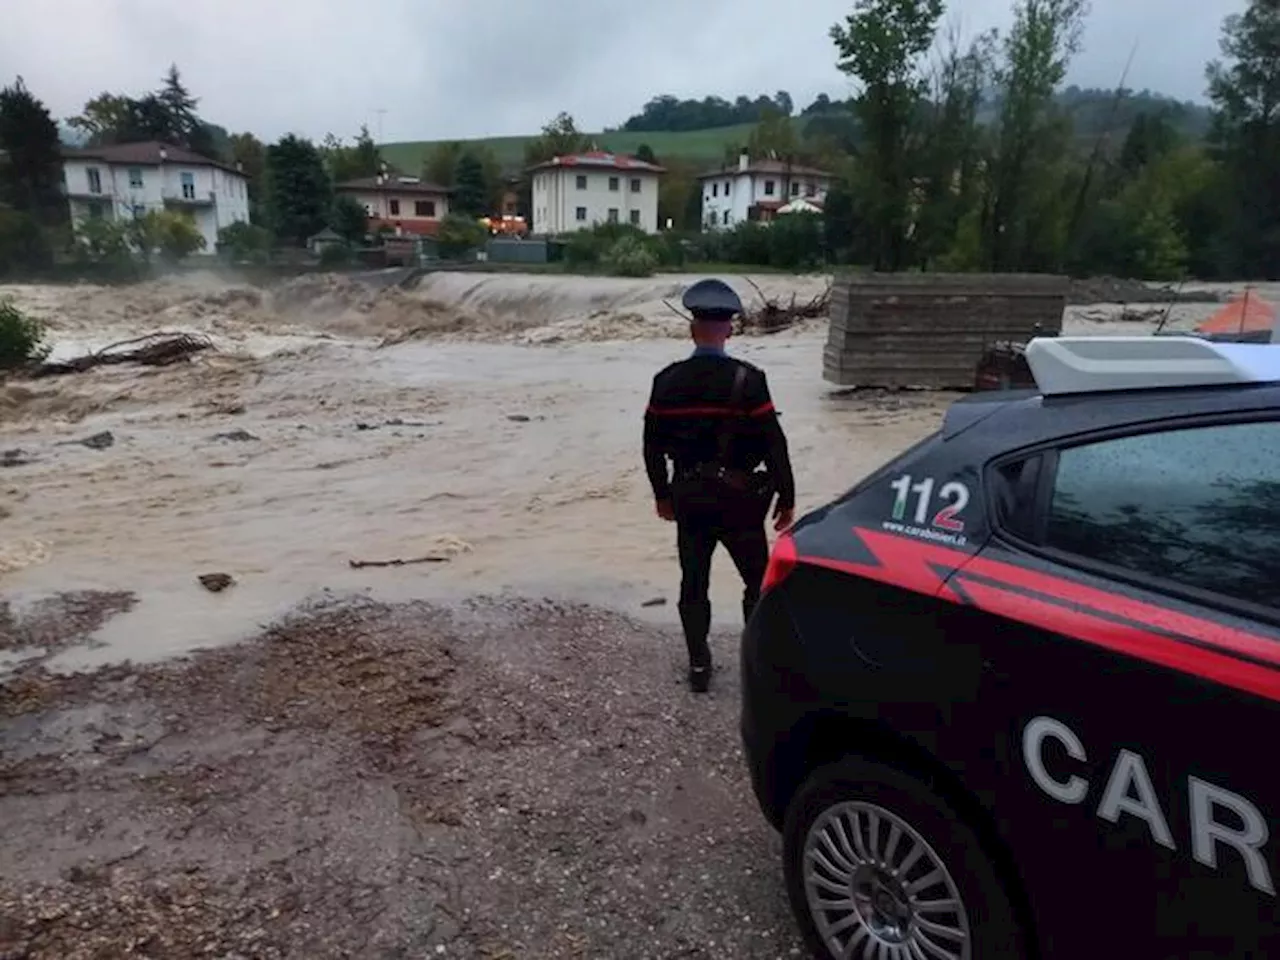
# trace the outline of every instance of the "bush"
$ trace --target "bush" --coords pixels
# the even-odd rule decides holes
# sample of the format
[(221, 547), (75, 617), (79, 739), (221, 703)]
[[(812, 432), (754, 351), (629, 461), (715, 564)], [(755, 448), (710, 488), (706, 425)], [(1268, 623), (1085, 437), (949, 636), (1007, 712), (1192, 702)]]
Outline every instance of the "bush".
[(353, 252), (348, 244), (335, 242), (326, 245), (321, 249), (319, 260), (321, 266), (329, 267), (344, 266), (350, 264), (354, 258)]
[(89, 218), (78, 222), (72, 243), (72, 258), (88, 275), (110, 280), (124, 280), (135, 279), (145, 272), (145, 267), (135, 255), (130, 240), (130, 228), (116, 220), (103, 218)]
[(488, 232), (477, 220), (468, 216), (451, 214), (442, 221), (438, 237), (438, 247), (441, 258), (452, 259), (461, 257), (483, 246), (488, 238)]
[(154, 210), (134, 219), (126, 228), (126, 235), (133, 248), (147, 261), (158, 252), (164, 259), (175, 262), (206, 247), (206, 240), (190, 217), (177, 212)]
[(0, 299), (0, 371), (20, 368), (30, 363), (42, 360), (49, 352), (47, 347), (43, 345), (44, 327), (40, 321), (23, 313), (10, 299)]
[(265, 263), (269, 260), (273, 239), (269, 230), (245, 221), (240, 221), (223, 228), (218, 235), (216, 249), (219, 254), (233, 261), (248, 261), (254, 263)]
[(624, 277), (647, 277), (653, 274), (659, 262), (659, 258), (646, 239), (633, 236), (624, 236), (614, 242), (606, 251), (601, 259), (601, 265), (610, 275)]

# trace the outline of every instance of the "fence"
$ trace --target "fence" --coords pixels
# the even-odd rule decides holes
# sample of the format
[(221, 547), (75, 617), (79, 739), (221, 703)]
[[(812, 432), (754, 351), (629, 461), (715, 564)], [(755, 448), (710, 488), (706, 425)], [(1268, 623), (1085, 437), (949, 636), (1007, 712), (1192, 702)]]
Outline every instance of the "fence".
[(1060, 334), (1067, 293), (1067, 278), (1050, 275), (1018, 274), (867, 274), (838, 275), (832, 287), (828, 341), (824, 352), (823, 379), (840, 386), (971, 389), (979, 359), (990, 344), (1004, 340), (1024, 341), (1038, 334)]
[(545, 239), (524, 239), (512, 237), (492, 237), (487, 244), (486, 250), (488, 262), (508, 263), (542, 264), (548, 262), (548, 245)]

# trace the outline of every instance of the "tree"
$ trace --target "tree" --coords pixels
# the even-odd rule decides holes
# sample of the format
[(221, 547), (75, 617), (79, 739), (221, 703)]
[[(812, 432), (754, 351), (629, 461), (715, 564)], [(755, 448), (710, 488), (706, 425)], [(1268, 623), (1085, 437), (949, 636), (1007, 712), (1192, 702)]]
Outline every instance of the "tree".
[(423, 162), (422, 179), (433, 184), (446, 187), (453, 187), (459, 160), (463, 152), (463, 143), (456, 141), (437, 143), (426, 155)]
[(747, 147), (751, 156), (756, 157), (775, 156), (779, 158), (790, 158), (796, 155), (798, 148), (798, 143), (790, 117), (774, 108), (765, 113), (750, 134)]
[(865, 137), (860, 153), (858, 192), (862, 198), (876, 269), (898, 270), (908, 263), (908, 239), (912, 232), (910, 204), (916, 160), (914, 134), (919, 102), (928, 92), (921, 61), (933, 43), (944, 0), (857, 0), (853, 11), (842, 25), (831, 26), (830, 35), (839, 53), (838, 69), (861, 82), (862, 88), (852, 107)]
[(1043, 173), (1064, 154), (1063, 129), (1051, 110), (1055, 91), (1063, 80), (1070, 59), (1078, 50), (1084, 19), (1088, 11), (1086, 0), (1019, 0), (1014, 11), (1014, 26), (1004, 42), (1004, 59), (995, 76), (1001, 104), (996, 149), (990, 163), (990, 188), (984, 204), (983, 235), (985, 267), (995, 271), (1022, 269), (1029, 241), (1028, 229), (1041, 227), (1043, 211), (1035, 209), (1031, 196), (1044, 188)]
[(1228, 16), (1222, 25), (1221, 58), (1207, 66), (1208, 91), (1216, 110), (1212, 138), (1214, 149), (1226, 172), (1227, 229), (1231, 240), (1220, 243), (1225, 259), (1223, 266), (1234, 274), (1248, 278), (1280, 276), (1280, 166), (1280, 7), (1272, 0), (1252, 0), (1244, 13)]
[(60, 143), (57, 126), (46, 107), (29, 92), (20, 76), (14, 84), (0, 91), (0, 201), (29, 216), (39, 225), (49, 226), (66, 221), (66, 205), (61, 193), (62, 167)]
[(654, 164), (658, 163), (657, 157), (651, 147), (646, 143), (641, 143), (637, 149), (634, 155), (636, 159), (647, 163)]
[(306, 240), (325, 227), (332, 207), (332, 187), (320, 152), (312, 142), (291, 134), (284, 137), (266, 150), (266, 199), (270, 223), (276, 236), (302, 246)]
[(349, 146), (332, 134), (327, 135), (321, 147), (328, 171), (333, 181), (337, 183), (358, 179), (375, 177), (381, 172), (383, 165), (382, 157), (368, 130), (367, 125), (363, 125), (354, 143)]
[[(141, 142), (154, 140), (173, 144), (211, 158), (220, 159), (220, 152), (214, 128), (203, 122), (196, 111), (199, 102), (186, 88), (176, 65), (171, 65), (158, 90), (136, 98), (104, 92), (86, 103), (80, 116), (69, 119), (69, 126), (86, 135), (91, 146)], [(225, 136), (225, 132), (217, 127), (217, 134)]]
[(441, 222), (438, 238), (440, 257), (448, 259), (458, 258), (484, 245), (487, 235), (485, 229), (473, 218), (452, 213)]
[(358, 243), (363, 241), (367, 233), (367, 215), (364, 206), (350, 196), (340, 195), (335, 198), (329, 220), (329, 226), (349, 243)]
[(131, 244), (144, 260), (149, 260), (158, 252), (166, 261), (175, 262), (206, 247), (206, 240), (190, 217), (173, 211), (153, 211), (133, 219), (127, 226), (127, 236)]
[(927, 110), (928, 118), (922, 142), (918, 184), (919, 201), (915, 216), (916, 256), (922, 267), (929, 268), (950, 252), (962, 219), (977, 205), (980, 195), (982, 170), (980, 112), (993, 67), (994, 31), (980, 35), (966, 48), (962, 47), (959, 31), (953, 27), (936, 70)]
[(578, 130), (571, 115), (561, 112), (551, 121), (543, 127), (540, 136), (526, 145), (525, 152), (526, 164), (530, 166), (550, 160), (554, 157), (575, 154), (589, 149), (590, 139)]
[(449, 207), (460, 214), (475, 217), (484, 216), (488, 211), (488, 192), (482, 163), (473, 153), (463, 153), (459, 159), (454, 180), (455, 192)]
[(103, 92), (86, 102), (80, 115), (69, 119), (67, 124), (86, 137), (88, 146), (102, 146), (118, 142), (119, 132), (128, 130), (133, 120), (134, 100), (125, 96)]
[(252, 134), (247, 132), (232, 135), (229, 139), (229, 152), (232, 163), (238, 167), (247, 179), (250, 218), (253, 223), (260, 223), (264, 216), (263, 203), (266, 168), (266, 146)]

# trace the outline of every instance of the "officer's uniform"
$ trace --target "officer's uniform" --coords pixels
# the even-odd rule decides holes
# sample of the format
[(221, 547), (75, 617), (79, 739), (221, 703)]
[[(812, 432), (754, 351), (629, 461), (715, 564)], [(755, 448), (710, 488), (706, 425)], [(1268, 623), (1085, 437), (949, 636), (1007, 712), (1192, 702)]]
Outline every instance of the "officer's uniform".
[[(711, 671), (709, 582), (711, 558), (718, 542), (726, 547), (744, 582), (743, 615), (748, 618), (757, 600), (769, 555), (765, 521), (775, 495), (778, 509), (794, 508), (794, 481), (787, 446), (763, 371), (720, 351), (697, 347), (689, 358), (671, 365), (656, 375), (645, 416), (644, 459), (655, 499), (673, 503), (682, 576), (679, 611), (689, 652), (691, 684), (696, 691), (706, 690)], [(719, 280), (702, 280), (688, 289), (682, 302), (695, 319), (730, 319), (743, 309), (735, 292)]]

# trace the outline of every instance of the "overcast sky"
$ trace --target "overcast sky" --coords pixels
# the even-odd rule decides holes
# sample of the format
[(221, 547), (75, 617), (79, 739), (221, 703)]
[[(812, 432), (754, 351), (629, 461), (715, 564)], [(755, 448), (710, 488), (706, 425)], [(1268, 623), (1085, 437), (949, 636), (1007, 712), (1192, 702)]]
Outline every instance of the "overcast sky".
[[(271, 140), (289, 131), (317, 138), (329, 131), (350, 137), (365, 121), (387, 141), (530, 134), (561, 109), (570, 112), (585, 131), (619, 124), (654, 94), (737, 96), (788, 90), (799, 107), (821, 92), (845, 96), (851, 89), (836, 69), (828, 28), (851, 10), (851, 0), (415, 0), (210, 0), (0, 0), (0, 81), (19, 74), (59, 119), (76, 114), (86, 99), (104, 90), (135, 94), (154, 87), (171, 62), (177, 62), (206, 119)], [(1186, 99), (1202, 99), (1204, 62), (1216, 55), (1221, 19), (1245, 7), (1244, 0), (1094, 0), (1084, 46), (1069, 79), (1082, 85), (1114, 86), (1135, 43), (1137, 48), (1129, 83)], [(950, 0), (950, 11), (968, 30), (1008, 25), (1010, 0)]]

